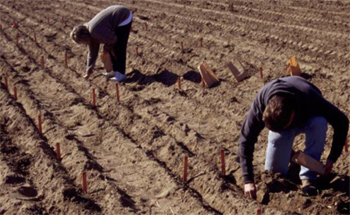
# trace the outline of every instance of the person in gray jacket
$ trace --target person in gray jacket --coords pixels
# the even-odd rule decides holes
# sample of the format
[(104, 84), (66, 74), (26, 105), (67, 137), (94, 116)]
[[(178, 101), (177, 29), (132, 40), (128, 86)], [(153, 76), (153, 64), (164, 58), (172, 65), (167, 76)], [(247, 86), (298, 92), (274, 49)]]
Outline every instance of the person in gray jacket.
[(92, 74), (98, 55), (100, 44), (104, 44), (103, 51), (110, 53), (112, 65), (113, 65), (113, 71), (108, 73), (103, 74), (109, 77), (113, 77), (112, 80), (120, 82), (126, 80), (125, 68), (126, 70), (126, 57), (127, 45), (133, 17), (132, 12), (126, 7), (119, 5), (115, 5), (107, 8), (98, 13), (93, 19), (86, 23), (74, 27), (70, 35), (73, 41), (78, 44), (86, 44), (89, 48), (87, 59), (87, 64), (86, 73), (84, 77), (87, 78)]

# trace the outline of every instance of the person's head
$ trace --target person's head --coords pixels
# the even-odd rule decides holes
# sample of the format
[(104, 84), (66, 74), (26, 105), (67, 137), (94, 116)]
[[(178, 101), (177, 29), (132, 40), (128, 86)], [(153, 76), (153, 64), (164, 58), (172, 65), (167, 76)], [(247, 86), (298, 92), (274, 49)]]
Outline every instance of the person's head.
[(265, 125), (268, 129), (277, 132), (275, 131), (280, 131), (286, 129), (292, 122), (294, 117), (295, 111), (296, 106), (294, 97), (292, 95), (282, 94), (278, 94), (280, 95), (275, 95), (270, 98), (266, 107), (263, 114), (263, 120), (265, 124)]
[(70, 34), (71, 39), (76, 43), (79, 44), (89, 44), (91, 41), (91, 35), (88, 29), (85, 25), (79, 25), (74, 27)]

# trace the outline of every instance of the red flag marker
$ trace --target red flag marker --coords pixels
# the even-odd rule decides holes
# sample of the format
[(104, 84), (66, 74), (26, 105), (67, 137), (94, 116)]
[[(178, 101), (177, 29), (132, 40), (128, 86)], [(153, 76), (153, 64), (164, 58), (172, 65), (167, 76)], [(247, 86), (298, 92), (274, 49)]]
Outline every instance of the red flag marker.
[(183, 159), (184, 164), (183, 175), (183, 179), (186, 183), (187, 181), (187, 177), (188, 163), (188, 157), (186, 154)]
[(92, 89), (92, 105), (95, 106), (96, 106), (96, 96), (95, 89)]
[(17, 102), (17, 97), (18, 99), (17, 94), (17, 89), (15, 85), (13, 89), (14, 91), (14, 98)]
[(221, 171), (224, 177), (226, 175), (226, 171), (225, 168), (226, 170), (225, 165), (225, 156), (224, 149), (222, 148), (220, 149), (221, 161)]
[(181, 86), (181, 77), (178, 77), (178, 89), (181, 90), (182, 89)]
[(85, 171), (83, 171), (82, 174), (82, 187), (84, 192), (87, 193), (88, 192), (87, 181), (87, 175)]
[(39, 111), (38, 120), (38, 129), (40, 134), (42, 134), (42, 119), (41, 114)]
[(118, 102), (120, 101), (119, 92), (119, 85), (120, 84), (116, 83), (116, 98)]
[(9, 89), (8, 78), (6, 76), (4, 77), (5, 85), (6, 89), (8, 90)]
[(56, 158), (59, 160), (61, 160), (60, 144), (61, 143), (56, 143)]

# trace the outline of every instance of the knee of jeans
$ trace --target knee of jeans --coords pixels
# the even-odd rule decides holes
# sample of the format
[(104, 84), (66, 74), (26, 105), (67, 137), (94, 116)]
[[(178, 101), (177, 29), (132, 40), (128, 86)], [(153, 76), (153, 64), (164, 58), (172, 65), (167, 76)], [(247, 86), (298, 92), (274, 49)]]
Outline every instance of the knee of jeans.
[(326, 131), (327, 129), (328, 124), (326, 119), (324, 117), (316, 116), (317, 117), (312, 117), (309, 122), (309, 125), (310, 127), (320, 129), (322, 131)]

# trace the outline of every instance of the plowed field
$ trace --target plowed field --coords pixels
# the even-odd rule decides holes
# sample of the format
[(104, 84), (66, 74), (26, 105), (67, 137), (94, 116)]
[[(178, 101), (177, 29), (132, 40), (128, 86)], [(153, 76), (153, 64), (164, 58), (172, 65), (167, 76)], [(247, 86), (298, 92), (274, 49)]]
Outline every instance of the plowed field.
[[(345, 0), (331, 1), (219, 0), (215, 1), (195, 0), (94, 0), (0, 0), (0, 73), (2, 80), (0, 91), (0, 214), (254, 214), (260, 206), (265, 214), (334, 214), (349, 213), (349, 154), (344, 151), (334, 168), (334, 174), (324, 179), (319, 195), (310, 198), (302, 195), (297, 170), (286, 178), (263, 173), (268, 130), (263, 131), (255, 147), (254, 164), (258, 193), (258, 202), (244, 197), (238, 150), (240, 129), (252, 101), (264, 83), (285, 75), (286, 63), (291, 56), (296, 55), (304, 77), (321, 89), (325, 97), (350, 117), (350, 2)], [(119, 85), (120, 102), (116, 100), (116, 85), (101, 75), (104, 70), (99, 59), (92, 77), (83, 79), (86, 59), (86, 47), (74, 44), (68, 35), (74, 26), (88, 21), (101, 10), (113, 4), (125, 5), (134, 12), (133, 31), (129, 39), (127, 64), (128, 82)], [(220, 84), (212, 88), (202, 87), (198, 66), (204, 60), (220, 78)], [(224, 64), (238, 58), (249, 73), (249, 77), (238, 83)], [(330, 152), (333, 130), (329, 127), (325, 152), (322, 157), (323, 163)], [(226, 176), (221, 173), (220, 148), (224, 149), (226, 161)], [(183, 182), (183, 156), (188, 156), (188, 180)], [(88, 193), (82, 191), (82, 171), (87, 173)], [(304, 136), (300, 136), (295, 140), (294, 149), (303, 149)], [(56, 143), (60, 143), (61, 159), (56, 158)], [(96, 94), (97, 106), (91, 104), (93, 88)], [(42, 134), (38, 128), (38, 114), (42, 119)], [(181, 80), (182, 89), (178, 90), (178, 76)], [(258, 72), (263, 67), (263, 81)], [(17, 90), (17, 101), (14, 96), (14, 86)]]

